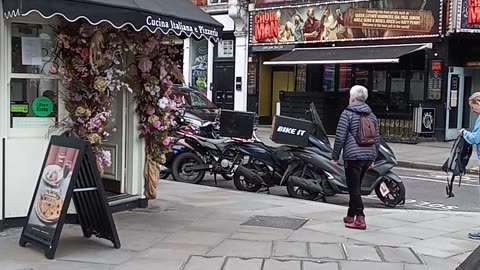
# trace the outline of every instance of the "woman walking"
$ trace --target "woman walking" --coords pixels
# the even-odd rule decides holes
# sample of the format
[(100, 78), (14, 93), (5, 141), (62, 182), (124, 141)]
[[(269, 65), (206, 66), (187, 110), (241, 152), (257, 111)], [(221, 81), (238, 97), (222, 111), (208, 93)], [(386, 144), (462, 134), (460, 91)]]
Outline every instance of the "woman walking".
[[(478, 158), (480, 159), (480, 117), (477, 116), (474, 127), (473, 131), (468, 131), (465, 129), (460, 129), (460, 134), (465, 140), (468, 143), (476, 146)], [(480, 115), (480, 92), (476, 92), (470, 96), (469, 101), (469, 105), (471, 109), (475, 114)], [(480, 232), (473, 232), (468, 234), (468, 237), (471, 239), (480, 240)]]

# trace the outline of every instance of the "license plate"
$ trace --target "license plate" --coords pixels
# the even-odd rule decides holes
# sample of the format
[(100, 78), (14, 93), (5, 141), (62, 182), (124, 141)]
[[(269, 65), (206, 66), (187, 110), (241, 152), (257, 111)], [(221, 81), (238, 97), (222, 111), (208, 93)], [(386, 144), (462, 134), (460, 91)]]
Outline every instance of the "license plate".
[(386, 182), (382, 182), (380, 185), (380, 191), (383, 197), (384, 195), (384, 197), (387, 196), (390, 192), (390, 191), (386, 184), (384, 183)]

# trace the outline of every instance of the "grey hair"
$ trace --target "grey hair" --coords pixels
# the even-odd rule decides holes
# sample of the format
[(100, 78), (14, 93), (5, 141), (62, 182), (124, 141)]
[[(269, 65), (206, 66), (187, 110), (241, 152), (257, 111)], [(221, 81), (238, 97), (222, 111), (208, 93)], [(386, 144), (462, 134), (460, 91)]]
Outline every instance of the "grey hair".
[(368, 96), (368, 91), (366, 87), (359, 85), (354, 85), (350, 90), (350, 97), (354, 99), (355, 101), (364, 102), (367, 100)]

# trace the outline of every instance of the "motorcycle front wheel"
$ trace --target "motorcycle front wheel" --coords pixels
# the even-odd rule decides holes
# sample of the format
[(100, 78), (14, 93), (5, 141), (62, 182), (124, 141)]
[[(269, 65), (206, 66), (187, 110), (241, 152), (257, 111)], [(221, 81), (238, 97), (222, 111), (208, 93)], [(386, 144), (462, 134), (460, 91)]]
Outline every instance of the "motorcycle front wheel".
[[(290, 197), (307, 200), (314, 200), (320, 194), (316, 192), (311, 192), (304, 189), (287, 180), (287, 191)], [(314, 173), (308, 169), (306, 170), (304, 174), (303, 175), (303, 170), (299, 169), (301, 170), (295, 171), (290, 175), (292, 176), (296, 176), (301, 177), (307, 179), (315, 179)]]
[(190, 152), (188, 152), (180, 155), (175, 159), (172, 165), (172, 175), (175, 181), (197, 184), (201, 182), (204, 178), (205, 174), (205, 170), (192, 171), (186, 169), (190, 166), (195, 166), (204, 164), (203, 160), (195, 154)]
[[(375, 192), (378, 198), (387, 206), (393, 208), (395, 207), (403, 201), (405, 200), (406, 189), (404, 183), (402, 182), (398, 182), (391, 180), (387, 178), (383, 178), (378, 184), (375, 188)], [(383, 182), (385, 184), (389, 191), (390, 192), (386, 195), (384, 197), (381, 191), (381, 186)]]

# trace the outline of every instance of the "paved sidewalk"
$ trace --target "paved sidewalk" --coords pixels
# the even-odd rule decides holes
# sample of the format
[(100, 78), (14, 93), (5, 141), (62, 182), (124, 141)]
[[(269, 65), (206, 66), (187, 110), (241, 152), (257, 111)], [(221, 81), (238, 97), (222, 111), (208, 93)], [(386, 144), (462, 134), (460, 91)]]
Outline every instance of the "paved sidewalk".
[[(115, 214), (114, 217), (123, 247), (118, 250), (113, 249), (111, 243), (94, 237), (90, 239), (83, 238), (79, 226), (67, 225), (63, 232), (55, 260), (49, 261), (43, 257), (43, 253), (30, 246), (23, 248), (17, 244), (21, 229), (10, 229), (0, 236), (0, 269), (5, 270), (36, 269), (101, 270), (107, 269), (216, 270), (256, 269), (261, 270), (311, 270), (315, 269), (330, 270), (370, 269), (381, 270), (454, 270), (480, 243), (466, 238), (466, 234), (472, 230), (480, 229), (480, 215), (475, 213), (434, 212), (391, 209), (366, 209), (368, 226), (367, 231), (347, 230), (341, 220), (345, 213), (345, 207), (270, 195), (240, 192), (210, 187), (166, 181), (161, 181), (159, 188), (159, 200), (152, 201), (149, 208)], [(286, 229), (241, 225), (254, 216), (269, 216), (303, 219), (307, 222), (298, 228)], [(252, 222), (259, 222), (265, 218), (256, 218)]]
[[(441, 170), (442, 165), (448, 157), (454, 142), (422, 142), (424, 143), (412, 144), (388, 143), (394, 152), (401, 167), (435, 170)], [(479, 162), (477, 156), (475, 149), (467, 167), (470, 173), (479, 174)], [(261, 126), (257, 131), (257, 134), (263, 142), (275, 144), (269, 139), (271, 131), (269, 127)], [(330, 137), (333, 146), (334, 138)]]

